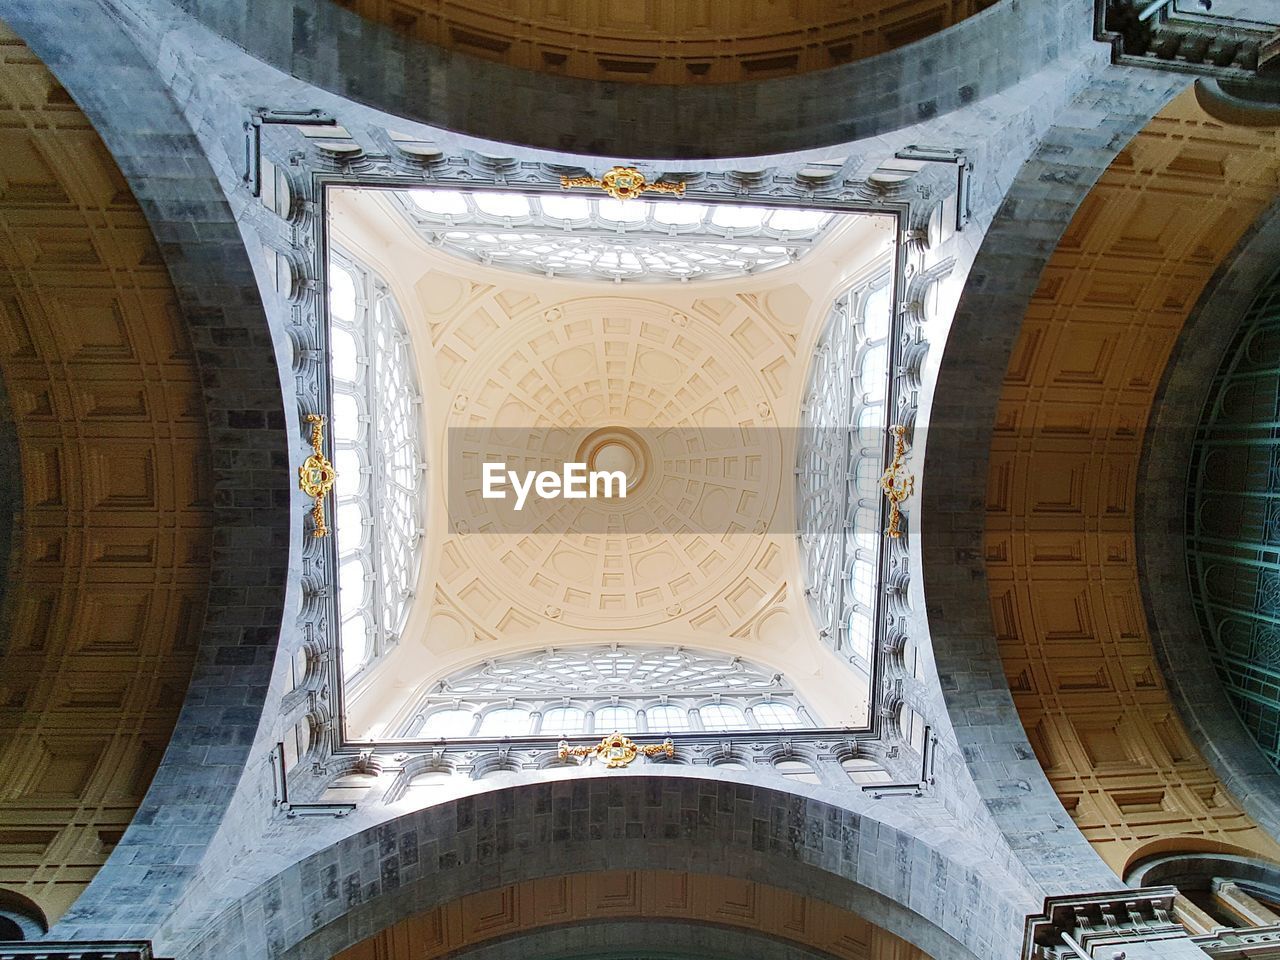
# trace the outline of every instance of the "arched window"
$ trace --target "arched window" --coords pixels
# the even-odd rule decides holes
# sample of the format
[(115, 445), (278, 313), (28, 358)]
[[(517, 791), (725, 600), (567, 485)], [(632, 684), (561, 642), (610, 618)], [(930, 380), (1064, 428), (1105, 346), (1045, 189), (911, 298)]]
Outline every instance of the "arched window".
[(411, 348), (403, 318), (385, 282), (350, 257), (334, 252), (329, 263), (330, 305), (329, 337), (333, 396), (330, 419), (337, 479), (335, 501), (341, 648), (345, 675), (350, 679), (396, 644), (403, 629), (418, 572), (423, 524), (423, 461), (419, 426), (421, 398)]
[(816, 724), (785, 678), (731, 656), (697, 652), (681, 648), (612, 644), (547, 650), (507, 656), (465, 668), (437, 683), (423, 699), (399, 736), (427, 739), (537, 735), (557, 736), (602, 735), (614, 732), (675, 734), (703, 730), (802, 729)]
[(687, 280), (749, 275), (793, 262), (811, 250), (842, 217), (828, 212), (787, 208), (633, 199), (624, 202), (605, 197), (550, 194), (514, 194), (491, 191), (464, 192), (434, 189), (416, 189), (393, 194), (393, 203), (430, 245), (473, 261), (539, 275), (604, 280), (614, 282)]
[(882, 495), (878, 481), (883, 472), (886, 437), (892, 290), (891, 274), (887, 269), (842, 295), (833, 305), (828, 323), (817, 345), (806, 394), (798, 459), (799, 528), (807, 594), (818, 626), (827, 642), (862, 670), (870, 672), (874, 643), (881, 546)]

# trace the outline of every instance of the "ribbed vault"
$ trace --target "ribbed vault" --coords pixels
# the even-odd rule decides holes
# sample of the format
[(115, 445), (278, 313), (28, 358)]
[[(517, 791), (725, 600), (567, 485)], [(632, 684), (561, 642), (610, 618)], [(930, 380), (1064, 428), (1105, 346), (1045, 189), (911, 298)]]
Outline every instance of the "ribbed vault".
[(989, 470), (986, 563), (994, 623), (1008, 680), (1027, 734), (1059, 797), (1104, 859), (1120, 873), (1133, 855), (1163, 837), (1190, 837), (1232, 844), (1274, 857), (1280, 850), (1243, 812), (1187, 738), (1153, 654), (1140, 592), (1134, 542), (1135, 479), (1150, 407), (1172, 346), (1206, 282), (1246, 228), (1275, 197), (1280, 154), (1275, 131), (1224, 127), (1203, 113), (1189, 90), (1169, 104), (1117, 157), (1081, 206), (1040, 279), (1004, 380)]

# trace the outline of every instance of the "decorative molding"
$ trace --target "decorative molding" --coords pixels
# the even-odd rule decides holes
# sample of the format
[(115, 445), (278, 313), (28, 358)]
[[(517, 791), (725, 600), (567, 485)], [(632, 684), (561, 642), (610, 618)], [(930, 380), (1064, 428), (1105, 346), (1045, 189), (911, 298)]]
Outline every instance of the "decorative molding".
[(311, 425), (310, 440), (313, 452), (299, 469), (299, 486), (303, 493), (314, 499), (312, 513), (313, 537), (318, 538), (329, 536), (324, 509), (325, 500), (334, 486), (337, 475), (331, 462), (325, 457), (323, 449), (323, 432), (325, 416), (317, 414), (307, 414), (304, 419)]
[(1276, 45), (1280, 40), (1278, 25), (1205, 14), (1170, 13), (1167, 5), (1150, 15), (1151, 0), (1095, 0), (1095, 39), (1111, 44), (1113, 63), (1177, 72), (1238, 82), (1272, 100), (1280, 91), (1280, 79), (1274, 75)]
[(1168, 886), (1046, 898), (1043, 913), (1026, 918), (1022, 960), (1075, 960), (1079, 958), (1124, 958), (1124, 945), (1165, 940), (1188, 941), (1186, 931), (1174, 917), (1173, 904), (1179, 892), (1173, 886)]
[(588, 176), (573, 177), (565, 176), (560, 177), (561, 188), (566, 190), (577, 187), (593, 187), (601, 189), (614, 199), (622, 201), (636, 198), (646, 192), (664, 193), (683, 197), (685, 192), (685, 182), (681, 180), (674, 183), (660, 182), (649, 182), (643, 173), (634, 167), (614, 166), (599, 178)]
[(599, 744), (588, 746), (571, 747), (567, 741), (560, 741), (558, 748), (558, 758), (564, 760), (573, 757), (595, 758), (603, 761), (608, 768), (619, 768), (628, 766), (641, 754), (648, 758), (664, 755), (669, 758), (675, 757), (675, 749), (672, 741), (669, 737), (660, 744), (639, 745), (620, 733), (615, 732), (602, 738)]
[(906, 473), (906, 443), (905, 439), (906, 428), (900, 425), (894, 425), (888, 428), (893, 439), (893, 458), (880, 480), (880, 485), (891, 506), (888, 519), (887, 536), (894, 539), (901, 538), (901, 504), (914, 494), (915, 476)]
[(0, 960), (20, 960), (25, 957), (37, 960), (154, 960), (150, 941), (89, 941), (85, 940), (69, 941), (40, 940), (31, 942), (0, 943)]

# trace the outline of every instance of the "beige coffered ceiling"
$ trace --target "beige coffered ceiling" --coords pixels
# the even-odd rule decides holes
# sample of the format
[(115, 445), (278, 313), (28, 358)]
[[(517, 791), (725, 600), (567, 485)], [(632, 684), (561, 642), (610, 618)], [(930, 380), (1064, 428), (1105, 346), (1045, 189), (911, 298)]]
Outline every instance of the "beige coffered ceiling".
[[(812, 348), (833, 299), (851, 280), (891, 254), (894, 227), (890, 218), (851, 217), (801, 261), (751, 278), (625, 286), (599, 281), (549, 279), (483, 266), (429, 248), (377, 191), (340, 190), (331, 195), (333, 239), (389, 280), (411, 330), (423, 394), (429, 485), (427, 547), (415, 604), (400, 644), (348, 698), (349, 736), (376, 736), (398, 722), (413, 695), (460, 665), (514, 650), (606, 641), (678, 644), (740, 655), (787, 674), (826, 724), (865, 723), (866, 682), (820, 644), (803, 596), (794, 534), (794, 436)], [(457, 501), (445, 503), (450, 457), (495, 453), (522, 463), (553, 465), (573, 457), (598, 430), (634, 440), (631, 455), (643, 463), (643, 479), (624, 501), (560, 501), (515, 529), (471, 490), (463, 520)]]
[(1005, 377), (991, 454), (986, 554), (993, 620), (1015, 702), (1037, 756), (1064, 804), (1104, 859), (1121, 874), (1137, 856), (1206, 842), (1274, 856), (1280, 851), (1249, 819), (1194, 748), (1170, 700), (1149, 638), (1135, 549), (1135, 483), (1152, 401), (1181, 328), (1209, 278), (1251, 223), (1280, 193), (1280, 130), (1223, 126), (1203, 112), (1190, 89), (1163, 108), (1117, 157), (1081, 206), (1040, 279)]

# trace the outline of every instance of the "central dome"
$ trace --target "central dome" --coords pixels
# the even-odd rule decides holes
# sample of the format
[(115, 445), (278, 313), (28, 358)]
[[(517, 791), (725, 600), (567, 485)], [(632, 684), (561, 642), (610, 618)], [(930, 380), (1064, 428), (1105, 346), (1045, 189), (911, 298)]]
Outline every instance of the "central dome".
[(576, 461), (586, 464), (588, 471), (622, 472), (627, 477), (626, 488), (628, 495), (638, 489), (649, 472), (649, 455), (647, 443), (637, 431), (619, 427), (599, 429), (588, 435), (579, 446)]
[(477, 469), (459, 470), (467, 479), (451, 492), (448, 513), (460, 564), (503, 587), (503, 599), (534, 616), (582, 626), (606, 623), (615, 628), (653, 625), (698, 611), (740, 581), (769, 546), (768, 530), (778, 505), (784, 475), (780, 434), (772, 422), (773, 395), (753, 363), (713, 321), (677, 312), (663, 300), (631, 297), (586, 297), (540, 306), (512, 319), (501, 337), (473, 338), (478, 346), (458, 383), (449, 424), (449, 462), (466, 465), (502, 462), (507, 470), (561, 473), (566, 463), (579, 462), (596, 471), (621, 471), (628, 477), (626, 498), (530, 498), (519, 512), (510, 500), (484, 499)]

